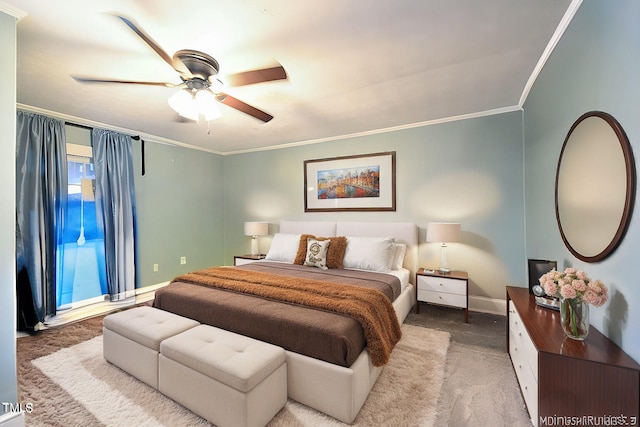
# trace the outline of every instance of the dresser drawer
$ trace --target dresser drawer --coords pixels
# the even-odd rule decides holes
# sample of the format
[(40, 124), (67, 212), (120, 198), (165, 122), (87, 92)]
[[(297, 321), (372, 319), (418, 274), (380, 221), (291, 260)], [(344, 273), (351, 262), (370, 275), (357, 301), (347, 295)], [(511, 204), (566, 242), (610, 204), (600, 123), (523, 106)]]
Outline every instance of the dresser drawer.
[(510, 328), (509, 335), (510, 349), (509, 349), (512, 359), (515, 365), (517, 359), (519, 364), (526, 368), (530, 371), (533, 378), (536, 382), (538, 381), (537, 356), (537, 352), (528, 337), (524, 338), (521, 333)]
[(450, 306), (463, 308), (467, 308), (467, 299), (466, 295), (460, 295), (440, 292), (436, 292), (422, 289), (418, 288), (418, 300), (431, 303)]
[(511, 355), (512, 359), (516, 358), (524, 365), (529, 368), (536, 382), (538, 381), (538, 353), (526, 330), (519, 314), (515, 308), (510, 305), (509, 322), (509, 339), (510, 347), (509, 351)]
[(430, 276), (418, 276), (417, 283), (418, 281), (418, 290), (433, 291), (433, 292), (455, 294), (465, 296), (467, 291), (467, 284), (465, 280)]
[(538, 384), (534, 378), (531, 371), (525, 362), (520, 361), (516, 358), (512, 358), (513, 364), (521, 391), (531, 418), (535, 425), (539, 425), (534, 420), (538, 420)]
[(537, 425), (538, 411), (538, 354), (528, 334), (520, 316), (511, 300), (509, 306), (509, 352), (521, 391), (531, 418), (534, 425)]

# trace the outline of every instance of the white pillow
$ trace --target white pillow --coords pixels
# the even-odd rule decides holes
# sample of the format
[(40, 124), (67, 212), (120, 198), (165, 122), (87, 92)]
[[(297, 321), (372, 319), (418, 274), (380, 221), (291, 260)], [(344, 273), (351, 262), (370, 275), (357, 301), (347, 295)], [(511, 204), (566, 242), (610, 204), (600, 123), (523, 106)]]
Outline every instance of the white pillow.
[(290, 263), (294, 263), (300, 242), (301, 235), (299, 234), (276, 233), (272, 241), (271, 246), (265, 258), (267, 260)]
[(401, 270), (403, 267), (403, 263), (406, 253), (407, 248), (405, 244), (399, 243), (394, 243), (393, 258), (390, 267), (393, 270)]
[(394, 243), (394, 239), (390, 237), (386, 238), (368, 237), (347, 237), (347, 246), (343, 262), (344, 268), (349, 268), (367, 270), (379, 272), (387, 272), (391, 270), (391, 262), (393, 258)]
[(314, 239), (309, 238), (307, 241), (307, 250), (304, 265), (311, 266), (323, 269), (327, 269), (327, 254), (330, 243), (330, 240), (323, 240), (321, 241)]

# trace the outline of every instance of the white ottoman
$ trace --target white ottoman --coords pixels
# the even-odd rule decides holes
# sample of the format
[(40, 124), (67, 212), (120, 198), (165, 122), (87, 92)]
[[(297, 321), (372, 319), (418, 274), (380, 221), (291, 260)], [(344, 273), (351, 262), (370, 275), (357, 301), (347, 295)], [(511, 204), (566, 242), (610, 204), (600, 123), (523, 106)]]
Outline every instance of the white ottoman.
[(103, 355), (105, 359), (154, 388), (158, 388), (158, 358), (161, 341), (198, 325), (200, 322), (148, 306), (141, 306), (106, 316), (103, 321)]
[(160, 345), (159, 368), (159, 391), (188, 408), (219, 427), (246, 427), (265, 426), (284, 406), (287, 399), (287, 388), (285, 352), (282, 348), (208, 325), (201, 325), (163, 341)]

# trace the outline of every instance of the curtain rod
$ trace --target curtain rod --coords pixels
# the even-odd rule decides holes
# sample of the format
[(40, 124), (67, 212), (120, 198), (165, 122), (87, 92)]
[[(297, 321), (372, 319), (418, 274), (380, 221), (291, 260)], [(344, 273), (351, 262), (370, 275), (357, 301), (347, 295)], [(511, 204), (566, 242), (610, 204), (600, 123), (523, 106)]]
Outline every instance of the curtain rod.
[[(145, 140), (141, 139), (140, 135), (135, 135), (130, 138), (137, 141), (141, 141), (141, 173), (143, 177), (146, 173), (145, 156)], [(93, 127), (88, 126), (75, 123), (71, 122), (65, 121), (65, 125), (76, 127), (88, 130), (93, 130)]]
[[(88, 126), (79, 124), (67, 121), (65, 121), (65, 125), (71, 126), (83, 129), (89, 130), (93, 130), (95, 128)], [(136, 136), (132, 136), (130, 137), (134, 140), (139, 140), (141, 139), (139, 135), (134, 135)]]
[(79, 124), (66, 121), (65, 120), (65, 125), (76, 127), (88, 130), (93, 130), (93, 128), (91, 127)]

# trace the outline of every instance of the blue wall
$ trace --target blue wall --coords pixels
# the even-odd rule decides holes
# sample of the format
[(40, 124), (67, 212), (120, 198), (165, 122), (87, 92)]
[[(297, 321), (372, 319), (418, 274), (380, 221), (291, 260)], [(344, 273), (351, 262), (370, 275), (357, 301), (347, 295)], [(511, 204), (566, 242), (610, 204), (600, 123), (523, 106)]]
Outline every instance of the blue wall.
[[(137, 287), (151, 285), (170, 280), (177, 275), (223, 263), (223, 192), (222, 157), (214, 154), (156, 143), (145, 143), (145, 176), (141, 172), (141, 153), (139, 142), (134, 142), (134, 178), (136, 194), (137, 224), (137, 260), (136, 265)], [(182, 256), (188, 260), (186, 265), (179, 264)], [(159, 264), (159, 271), (153, 272), (153, 264)]]
[(602, 262), (587, 264), (576, 259), (564, 246), (556, 223), (554, 205), (554, 185), (558, 158), (566, 135), (574, 121), (586, 111), (599, 110), (612, 114), (624, 128), (634, 150), (636, 160), (640, 156), (640, 2), (633, 0), (610, 2), (595, 0), (586, 0), (582, 4), (535, 83), (524, 106), (524, 118), (527, 255), (532, 258), (558, 259), (558, 269), (570, 266), (582, 269), (592, 278), (602, 280), (610, 289), (610, 303), (600, 308), (591, 308), (591, 325), (608, 336), (636, 360), (640, 360), (640, 274), (636, 268), (640, 251), (640, 232), (638, 196), (636, 200), (635, 212), (625, 238), (614, 254)]

